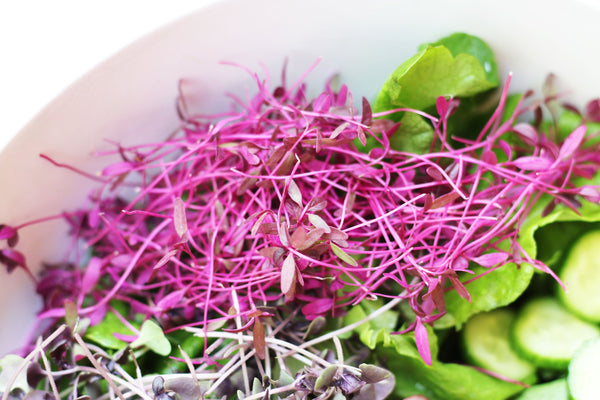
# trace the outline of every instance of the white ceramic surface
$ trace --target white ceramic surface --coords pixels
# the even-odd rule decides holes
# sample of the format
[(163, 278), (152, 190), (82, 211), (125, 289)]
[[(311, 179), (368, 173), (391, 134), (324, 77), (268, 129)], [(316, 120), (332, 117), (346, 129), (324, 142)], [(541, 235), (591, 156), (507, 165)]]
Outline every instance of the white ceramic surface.
[[(539, 88), (547, 73), (553, 72), (559, 76), (562, 87), (570, 89), (572, 99), (577, 103), (600, 94), (600, 81), (597, 71), (600, 60), (600, 6), (591, 0), (509, 0), (490, 2), (471, 0), (369, 0), (293, 0), (224, 0), (194, 13), (139, 40), (118, 53), (78, 80), (34, 118), (0, 153), (0, 222), (14, 223), (55, 213), (82, 203), (91, 182), (65, 170), (53, 167), (37, 156), (41, 152), (90, 172), (99, 170), (101, 162), (90, 157), (91, 152), (108, 147), (102, 139), (116, 139), (128, 144), (164, 137), (178, 127), (174, 104), (178, 79), (185, 78), (187, 90), (194, 92), (193, 109), (204, 112), (215, 112), (228, 103), (223, 95), (225, 91), (242, 92), (253, 87), (251, 81), (237, 68), (219, 65), (219, 61), (234, 61), (258, 70), (262, 61), (276, 82), (285, 57), (289, 60), (288, 79), (296, 78), (320, 56), (322, 61), (309, 79), (309, 84), (318, 88), (333, 72), (340, 72), (341, 80), (349, 84), (356, 98), (373, 98), (386, 76), (420, 44), (456, 31), (463, 31), (483, 37), (495, 51), (502, 75), (513, 72), (513, 89)], [(32, 287), (20, 270), (9, 276), (0, 269), (0, 355), (19, 346), (38, 306)], [(35, 270), (41, 259), (57, 260), (64, 245), (64, 227), (53, 223), (22, 231), (21, 249), (28, 251), (28, 261)]]

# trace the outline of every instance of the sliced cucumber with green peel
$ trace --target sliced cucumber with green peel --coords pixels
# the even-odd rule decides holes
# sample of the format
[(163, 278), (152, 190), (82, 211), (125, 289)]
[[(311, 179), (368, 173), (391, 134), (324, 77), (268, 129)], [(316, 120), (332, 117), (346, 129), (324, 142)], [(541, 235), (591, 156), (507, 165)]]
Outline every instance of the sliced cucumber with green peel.
[(586, 340), (600, 336), (600, 329), (596, 326), (580, 319), (571, 313), (554, 298), (544, 297), (532, 300), (524, 305), (517, 315), (513, 325), (512, 334), (512, 342), (515, 349), (521, 356), (539, 367), (562, 370), (567, 368), (569, 362), (577, 350)]
[(532, 386), (521, 393), (522, 394), (514, 400), (567, 400), (569, 399), (566, 379), (562, 378), (549, 382)]
[(571, 310), (583, 318), (596, 322), (600, 322), (600, 296), (597, 294), (600, 287), (600, 231), (596, 230), (584, 234), (572, 247), (560, 272), (559, 277), (566, 286), (567, 290), (565, 291), (560, 288), (558, 295), (562, 302)]
[(536, 369), (534, 365), (523, 359), (511, 348), (510, 339), (510, 330), (516, 314), (511, 310), (504, 308), (475, 315), (468, 320), (463, 329), (463, 341), (466, 355), (473, 364), (508, 378), (527, 383), (534, 383)]
[(600, 338), (596, 338), (586, 342), (578, 349), (569, 365), (567, 381), (569, 391), (572, 399), (577, 400), (596, 400), (600, 398), (600, 389), (599, 385), (600, 377)]

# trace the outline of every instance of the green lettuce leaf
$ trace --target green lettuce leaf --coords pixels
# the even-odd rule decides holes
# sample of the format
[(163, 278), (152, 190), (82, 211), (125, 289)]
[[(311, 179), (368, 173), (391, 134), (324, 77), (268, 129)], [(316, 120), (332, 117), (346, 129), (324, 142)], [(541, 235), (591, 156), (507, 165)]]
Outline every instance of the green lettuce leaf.
[(85, 337), (90, 340), (107, 349), (119, 350), (125, 347), (127, 343), (115, 337), (114, 333), (125, 335), (133, 335), (132, 331), (127, 327), (123, 323), (113, 312), (107, 312), (101, 322), (88, 328), (85, 334)]
[[(600, 222), (600, 205), (586, 201), (582, 201), (582, 205), (578, 210), (579, 214), (565, 206), (559, 205), (550, 213), (544, 216), (542, 212), (551, 199), (545, 198), (537, 203), (523, 224), (519, 232), (518, 242), (529, 255), (535, 259), (540, 252), (543, 256), (542, 261), (553, 261), (559, 259), (572, 243), (587, 230), (593, 228), (593, 225), (584, 223)], [(588, 181), (587, 184), (598, 184), (598, 177), (593, 181)], [(543, 250), (538, 250), (538, 244), (542, 244)], [(541, 235), (535, 235), (539, 231)]]
[[(487, 311), (510, 304), (518, 298), (528, 287), (534, 272), (534, 268), (528, 264), (524, 264), (519, 267), (513, 263), (509, 263), (465, 285), (471, 297), (469, 302), (463, 298), (454, 290), (448, 292), (445, 297), (447, 314), (435, 323), (435, 328), (447, 328), (455, 325), (458, 329), (467, 321), (469, 317), (477, 313)], [(471, 269), (474, 274), (466, 274), (461, 277), (461, 281), (465, 281), (486, 271), (485, 267), (475, 266)]]
[(421, 50), (428, 46), (444, 46), (449, 49), (453, 56), (456, 57), (460, 54), (468, 54), (476, 58), (483, 67), (487, 81), (495, 86), (499, 84), (499, 78), (497, 65), (493, 51), (483, 40), (478, 37), (464, 33), (458, 32), (445, 37), (436, 42), (422, 45), (418, 50)]
[(170, 354), (171, 350), (171, 344), (164, 334), (162, 328), (155, 322), (151, 320), (147, 320), (142, 323), (139, 337), (135, 341), (131, 343), (131, 348), (136, 348), (144, 346), (156, 353), (160, 355), (166, 356)]
[(419, 394), (426, 396), (428, 400), (504, 400), (522, 391), (525, 387), (497, 379), (468, 366), (450, 363), (435, 362), (430, 366), (426, 365), (421, 359), (406, 355), (386, 352), (384, 366), (395, 374), (396, 382), (395, 393), (401, 398)]
[[(390, 370), (396, 377), (395, 393), (401, 398), (419, 394), (424, 395), (430, 400), (473, 400), (480, 399), (503, 400), (523, 390), (522, 386), (506, 382), (490, 376), (468, 366), (450, 363), (444, 363), (437, 360), (438, 346), (437, 335), (428, 327), (431, 352), (433, 357), (432, 365), (428, 366), (422, 359), (417, 349), (414, 334), (391, 335), (382, 328), (374, 328), (385, 324), (383, 320), (375, 322), (365, 329), (360, 337), (364, 344), (372, 343), (375, 337), (375, 352), (378, 364)], [(372, 341), (366, 343), (363, 338)]]
[[(474, 36), (462, 33), (458, 33), (443, 38), (436, 42), (422, 45), (417, 53), (399, 66), (386, 80), (374, 103), (373, 108), (375, 112), (387, 111), (396, 108), (410, 108), (435, 113), (435, 104), (439, 96), (452, 97), (461, 97), (463, 103), (453, 118), (457, 121), (449, 125), (450, 130), (466, 137), (473, 131), (477, 131), (479, 126), (487, 117), (489, 113), (488, 107), (481, 106), (489, 103), (485, 99), (490, 89), (497, 87), (499, 83), (497, 67), (492, 51), (484, 41)], [(417, 153), (423, 153), (429, 150), (434, 132), (431, 123), (419, 116), (408, 113), (395, 113), (385, 118), (402, 122), (390, 139), (392, 148)], [(375, 140), (370, 140), (365, 147), (366, 152), (379, 144)]]
[(498, 83), (488, 81), (484, 67), (480, 64), (479, 60), (470, 54), (460, 53), (455, 56), (447, 47), (441, 45), (425, 48), (399, 66), (390, 76), (381, 90), (376, 100), (374, 108), (375, 112), (401, 107), (406, 107), (424, 110), (434, 105), (439, 96), (471, 96), (495, 87)]

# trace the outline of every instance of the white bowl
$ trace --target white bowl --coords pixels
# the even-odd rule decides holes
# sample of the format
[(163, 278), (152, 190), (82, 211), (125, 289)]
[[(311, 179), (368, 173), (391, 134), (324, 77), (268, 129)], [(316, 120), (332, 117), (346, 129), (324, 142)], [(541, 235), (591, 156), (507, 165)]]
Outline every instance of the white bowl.
[[(113, 139), (128, 144), (162, 138), (179, 126), (174, 105), (179, 78), (185, 79), (187, 91), (193, 92), (193, 108), (204, 113), (218, 111), (229, 102), (223, 94), (252, 88), (252, 83), (240, 69), (219, 65), (219, 61), (233, 61), (257, 70), (264, 63), (275, 81), (287, 57), (289, 79), (297, 77), (319, 57), (323, 60), (307, 80), (312, 88), (319, 88), (332, 73), (339, 72), (342, 81), (348, 83), (356, 98), (363, 96), (372, 99), (390, 72), (415, 51), (418, 45), (457, 31), (474, 34), (486, 40), (495, 52), (502, 76), (513, 71), (513, 90), (538, 89), (549, 72), (557, 73), (562, 87), (571, 90), (570, 97), (576, 104), (600, 94), (599, 64), (600, 3), (578, 0), (510, 0), (491, 2), (472, 0), (430, 0), (418, 1), (383, 0), (297, 1), (258, 0), (226, 0), (204, 8), (137, 41), (109, 59), (77, 81), (36, 116), (0, 153), (0, 223), (14, 224), (71, 209), (82, 203), (92, 182), (63, 169), (53, 167), (37, 155), (44, 153), (60, 161), (93, 173), (104, 163), (89, 156), (93, 151), (108, 147), (102, 140)], [(21, 345), (39, 306), (32, 285), (20, 269), (9, 275), (0, 269), (0, 355)], [(26, 252), (31, 269), (38, 271), (41, 260), (58, 261), (65, 245), (65, 227), (54, 221), (23, 230), (20, 249)]]

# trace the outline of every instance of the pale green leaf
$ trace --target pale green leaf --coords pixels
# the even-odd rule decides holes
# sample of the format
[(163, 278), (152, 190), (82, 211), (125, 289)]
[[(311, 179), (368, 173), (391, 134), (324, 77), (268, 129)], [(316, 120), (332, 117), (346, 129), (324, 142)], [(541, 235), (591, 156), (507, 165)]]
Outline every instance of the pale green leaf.
[(151, 320), (145, 320), (141, 327), (139, 336), (135, 341), (131, 343), (131, 347), (134, 348), (145, 346), (157, 354), (165, 356), (169, 355), (171, 351), (171, 345), (158, 324)]

